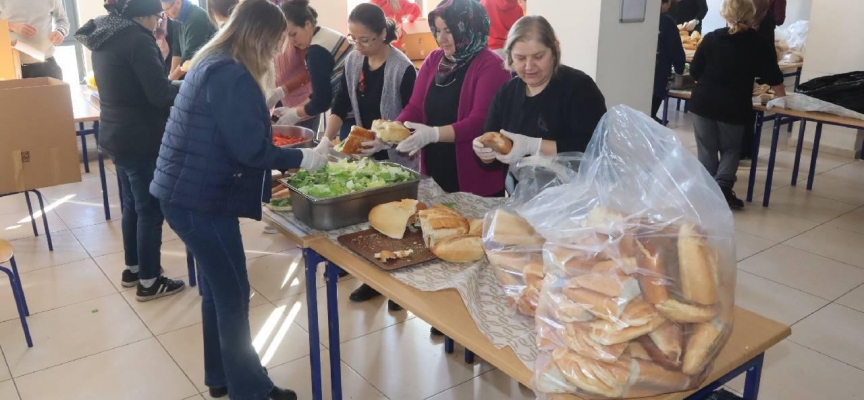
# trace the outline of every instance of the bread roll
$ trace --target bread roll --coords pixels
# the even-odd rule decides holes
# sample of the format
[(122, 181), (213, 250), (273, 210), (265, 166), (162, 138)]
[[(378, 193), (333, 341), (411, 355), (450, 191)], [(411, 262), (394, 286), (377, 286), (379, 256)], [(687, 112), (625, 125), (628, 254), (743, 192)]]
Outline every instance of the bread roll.
[(618, 323), (605, 320), (600, 320), (590, 323), (592, 330), (590, 334), (591, 339), (599, 343), (606, 345), (612, 345), (620, 343), (625, 343), (651, 332), (663, 324), (667, 320), (659, 316), (655, 316), (646, 324), (638, 326), (628, 326)]
[(716, 328), (712, 322), (695, 324), (687, 341), (686, 349), (683, 360), (682, 372), (688, 375), (696, 375), (701, 373), (709, 361), (711, 356), (719, 342), (721, 331)]
[(542, 282), (545, 275), (543, 263), (538, 261), (531, 261), (526, 264), (523, 272), (523, 276), (525, 281), (528, 286), (532, 286), (538, 289), (542, 287)]
[(633, 299), (640, 294), (639, 286), (636, 280), (623, 273), (620, 269), (606, 273), (594, 272), (581, 275), (574, 278), (570, 281), (570, 286), (586, 288), (602, 294), (627, 300)]
[(469, 235), (478, 236), (483, 236), (483, 219), (477, 219), (471, 218), (473, 219), (469, 219)]
[(501, 245), (508, 246), (537, 246), (542, 245), (545, 241), (542, 237), (538, 235), (532, 226), (524, 219), (519, 216), (501, 209), (497, 209), (494, 215), (492, 225), (490, 230), (491, 240)]
[(379, 232), (393, 239), (403, 239), (409, 221), (416, 213), (418, 204), (418, 200), (409, 199), (405, 199), (401, 201), (386, 203), (376, 206), (369, 212), (369, 222), (371, 226)]
[(639, 268), (639, 281), (644, 300), (649, 303), (653, 304), (657, 304), (669, 298), (666, 277), (664, 260), (661, 256), (658, 246), (650, 239), (635, 242), (637, 248), (636, 261)]
[(532, 286), (527, 286), (518, 297), (516, 305), (517, 311), (522, 314), (528, 316), (534, 316), (539, 302), (539, 298), (540, 294), (539, 289)]
[(498, 132), (487, 132), (481, 136), (480, 135), (479, 142), (485, 147), (489, 148), (498, 153), (504, 155), (509, 154), (512, 149), (513, 142), (509, 138)]
[[(683, 373), (676, 371), (670, 371), (653, 362), (640, 359), (633, 360), (635, 364), (634, 373), (636, 377), (635, 381), (632, 387), (635, 390), (652, 390), (654, 394), (662, 392), (679, 391), (689, 388), (691, 383), (691, 378)], [(633, 394), (628, 391), (628, 395)]]
[(710, 321), (718, 314), (718, 307), (714, 306), (702, 306), (686, 304), (673, 299), (668, 299), (654, 306), (667, 318), (678, 323), (697, 323)]
[(564, 292), (565, 296), (570, 300), (578, 304), (597, 317), (608, 321), (617, 320), (626, 305), (621, 303), (610, 297), (587, 289), (581, 288), (565, 287)]
[(556, 320), (562, 323), (587, 322), (592, 320), (593, 316), (582, 306), (564, 297), (556, 298), (553, 307), (553, 313)]
[(644, 347), (637, 341), (631, 341), (628, 345), (628, 350), (630, 354), (633, 359), (638, 359), (651, 361), (652, 359), (650, 355)]
[(371, 130), (375, 132), (379, 139), (385, 142), (392, 144), (399, 143), (406, 139), (410, 136), (410, 131), (401, 123), (378, 119), (373, 121)]
[(524, 253), (518, 252), (485, 251), (491, 265), (522, 275), (527, 263), (540, 263), (542, 266), (542, 254), (533, 252)]
[(597, 206), (590, 210), (583, 222), (583, 226), (593, 228), (595, 228), (598, 232), (606, 234), (612, 232), (614, 226), (626, 220), (626, 216), (622, 213), (603, 206)]
[(678, 239), (680, 282), (683, 296), (685, 300), (702, 305), (712, 305), (717, 303), (719, 299), (717, 268), (718, 256), (715, 250), (710, 248), (703, 237), (696, 231), (696, 227), (691, 224), (683, 224), (680, 229)]
[(573, 323), (565, 325), (565, 331), (563, 339), (569, 349), (585, 357), (595, 360), (607, 362), (615, 362), (623, 354), (627, 347), (627, 343), (621, 343), (609, 346), (603, 345), (594, 341), (590, 337), (590, 329), (586, 324)]
[(638, 266), (635, 258), (623, 258), (619, 259), (614, 259), (600, 262), (594, 265), (591, 269), (592, 272), (605, 273), (616, 271), (620, 271), (626, 274), (634, 274), (638, 271)]
[(657, 349), (663, 356), (662, 360), (666, 360), (665, 365), (680, 367), (681, 363), (681, 356), (683, 352), (683, 332), (681, 328), (678, 324), (671, 322), (666, 322), (656, 330), (648, 334), (648, 337)]
[(468, 222), (457, 213), (453, 213), (438, 209), (419, 210), (419, 218), (424, 241), (429, 249), (433, 248), (438, 241), (455, 236), (464, 236), (469, 232), (470, 228)]
[(431, 252), (444, 261), (458, 263), (473, 262), (482, 259), (484, 255), (482, 244), (482, 239), (478, 236), (459, 236), (457, 237), (450, 237), (439, 241), (432, 247)]
[(541, 368), (536, 381), (536, 387), (541, 393), (552, 394), (561, 394), (573, 392), (569, 383), (554, 361), (552, 361)]
[(371, 131), (355, 125), (351, 129), (350, 133), (346, 139), (341, 152), (348, 155), (353, 155), (360, 154), (363, 147), (362, 143), (375, 140), (375, 134)]
[(580, 273), (591, 271), (592, 267), (603, 260), (591, 256), (584, 251), (557, 245), (553, 245), (549, 244), (544, 247), (544, 252), (549, 256), (552, 263), (563, 268), (573, 275)]
[(628, 303), (617, 322), (622, 326), (639, 326), (651, 323), (653, 319), (659, 316), (659, 314), (655, 308), (639, 298), (636, 298)]
[(620, 397), (630, 377), (631, 369), (629, 357), (624, 357), (620, 360), (613, 363), (608, 363), (592, 360), (581, 356), (564, 348), (557, 348), (552, 354), (554, 362), (568, 381), (584, 391), (608, 397)]

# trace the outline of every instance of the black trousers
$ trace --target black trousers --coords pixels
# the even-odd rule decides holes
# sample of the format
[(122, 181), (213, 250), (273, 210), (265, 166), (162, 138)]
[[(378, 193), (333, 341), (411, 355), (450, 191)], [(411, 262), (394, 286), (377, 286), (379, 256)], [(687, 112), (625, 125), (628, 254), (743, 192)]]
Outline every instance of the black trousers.
[(59, 80), (63, 80), (63, 75), (62, 70), (56, 61), (54, 57), (47, 58), (45, 62), (22, 65), (22, 78), (28, 79), (26, 78), (51, 77)]
[(660, 108), (662, 104), (665, 99), (662, 97), (653, 96), (655, 97), (652, 97), (651, 114), (650, 116), (656, 121), (661, 120), (657, 115)]

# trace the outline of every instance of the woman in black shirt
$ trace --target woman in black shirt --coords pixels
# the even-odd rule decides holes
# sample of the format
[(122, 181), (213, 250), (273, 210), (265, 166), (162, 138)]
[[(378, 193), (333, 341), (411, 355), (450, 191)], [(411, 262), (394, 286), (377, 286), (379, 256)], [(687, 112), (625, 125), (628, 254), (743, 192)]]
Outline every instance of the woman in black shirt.
[(560, 47), (553, 29), (546, 19), (540, 16), (527, 16), (520, 19), (511, 30), (505, 49), (505, 57), (508, 68), (516, 72), (518, 76), (500, 88), (494, 99), (485, 124), (485, 132), (500, 132), (514, 141), (513, 148), (509, 154), (503, 155), (483, 146), (476, 138), (473, 143), (475, 152), (482, 161), (490, 163), (496, 160), (506, 164), (511, 164), (526, 156), (537, 154), (553, 155), (566, 152), (584, 152), (600, 119), (606, 112), (605, 99), (592, 78), (580, 71), (560, 64)]
[[(395, 119), (410, 99), (416, 79), (416, 70), (412, 63), (404, 54), (392, 47), (390, 43), (396, 39), (396, 23), (386, 18), (382, 10), (374, 4), (364, 3), (355, 8), (349, 17), (349, 28), (350, 36), (355, 43), (355, 50), (347, 56), (345, 73), (342, 77), (339, 91), (333, 103), (327, 125), (326, 136), (332, 140), (339, 134), (343, 124), (349, 113), (353, 111), (358, 126), (370, 129), (375, 119)], [(370, 142), (363, 154), (370, 155), (383, 148), (380, 143)], [(384, 96), (385, 91), (394, 91)]]
[(760, 78), (773, 87), (777, 96), (785, 96), (784, 78), (776, 61), (772, 44), (750, 27), (756, 12), (752, 0), (725, 0), (720, 13), (728, 21), (728, 27), (716, 30), (705, 36), (691, 63), (690, 73), (697, 82), (692, 94), (690, 109), (695, 116), (695, 128), (699, 160), (718, 183), (731, 208), (738, 209), (743, 207), (743, 203), (732, 190), (736, 179), (744, 129), (752, 110), (752, 92), (755, 79)]

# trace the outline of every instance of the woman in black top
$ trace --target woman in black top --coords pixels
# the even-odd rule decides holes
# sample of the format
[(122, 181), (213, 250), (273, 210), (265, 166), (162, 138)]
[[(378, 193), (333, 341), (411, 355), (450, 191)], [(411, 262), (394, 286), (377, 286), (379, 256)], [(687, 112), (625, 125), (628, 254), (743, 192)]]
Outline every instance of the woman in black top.
[[(355, 42), (355, 50), (348, 57), (345, 74), (342, 75), (339, 91), (333, 103), (327, 125), (326, 136), (332, 140), (339, 134), (345, 120), (350, 112), (354, 111), (357, 125), (370, 130), (374, 120), (387, 118), (382, 116), (388, 106), (395, 109), (396, 116), (390, 116), (390, 120), (395, 119), (410, 99), (416, 79), (416, 69), (408, 58), (389, 44), (397, 38), (395, 21), (386, 19), (383, 10), (373, 4), (365, 3), (357, 6), (349, 17), (349, 30), (351, 39)], [(399, 80), (397, 97), (384, 99), (385, 81), (388, 62), (403, 65)], [(382, 149), (381, 143), (372, 142), (364, 151), (364, 155), (370, 155)], [(348, 66), (362, 59), (362, 67), (358, 75)], [(348, 81), (349, 76), (357, 84), (350, 88)], [(358, 110), (353, 110), (352, 97), (356, 99)], [(353, 96), (349, 95), (351, 90), (355, 91)], [(395, 103), (385, 105), (386, 101)]]
[(773, 87), (777, 96), (785, 96), (784, 80), (774, 54), (773, 45), (749, 27), (755, 15), (755, 9), (752, 0), (725, 0), (720, 13), (728, 21), (728, 27), (706, 34), (692, 61), (690, 71), (697, 84), (693, 91), (689, 109), (695, 114), (695, 130), (700, 161), (715, 178), (732, 209), (743, 208), (743, 202), (737, 198), (732, 190), (736, 177), (744, 128), (752, 111), (752, 92), (755, 79), (760, 78)]
[(513, 140), (513, 149), (505, 156), (483, 146), (476, 138), (473, 143), (474, 151), (481, 160), (487, 163), (497, 160), (506, 164), (511, 164), (526, 156), (537, 154), (553, 155), (566, 152), (584, 152), (600, 119), (606, 112), (605, 99), (592, 78), (580, 71), (560, 64), (560, 47), (553, 29), (546, 19), (541, 16), (527, 16), (520, 19), (511, 30), (504, 50), (507, 67), (516, 72), (518, 76), (500, 88), (494, 99), (485, 124), (485, 132), (500, 132)]

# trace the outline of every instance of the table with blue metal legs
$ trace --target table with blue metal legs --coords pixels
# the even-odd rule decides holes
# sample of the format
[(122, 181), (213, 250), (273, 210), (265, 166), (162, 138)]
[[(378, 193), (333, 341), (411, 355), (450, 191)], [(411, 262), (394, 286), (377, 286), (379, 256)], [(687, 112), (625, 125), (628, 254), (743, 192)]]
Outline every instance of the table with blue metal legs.
[[(389, 274), (337, 245), (327, 238), (321, 236), (310, 239), (304, 250), (306, 273), (310, 350), (320, 345), (316, 280), (317, 268), (323, 263), (326, 269), (327, 322), (329, 329), (331, 400), (342, 400), (341, 366), (337, 296), (337, 284), (340, 267), (446, 334), (445, 351), (452, 352), (456, 341), (470, 348), (488, 362), (526, 386), (530, 386), (533, 374), (508, 348), (498, 349), (476, 328), (457, 291), (422, 292), (398, 281)], [(712, 392), (741, 374), (745, 374), (744, 400), (756, 400), (758, 396), (765, 351), (791, 334), (790, 327), (736, 307), (734, 314), (735, 327), (726, 346), (717, 358), (707, 384), (698, 390), (663, 395), (650, 398), (659, 400), (705, 399)], [(313, 400), (322, 399), (320, 351), (311, 351)], [(474, 352), (466, 352), (466, 361), (473, 362)], [(574, 395), (567, 399), (578, 400)]]
[[(791, 181), (791, 186), (797, 186), (798, 174), (803, 147), (804, 137), (808, 121), (816, 123), (806, 190), (812, 190), (816, 169), (817, 158), (824, 124), (858, 130), (864, 129), (864, 120), (839, 116), (818, 112), (798, 111), (775, 107), (771, 109), (775, 114), (766, 181), (763, 198), (763, 206), (768, 207), (770, 201), (771, 189), (781, 126), (785, 123), (791, 124), (796, 121), (800, 121), (798, 137), (796, 148)], [(755, 173), (755, 153), (754, 162), (751, 168), (751, 182)], [(861, 150), (861, 157), (864, 157), (864, 146)], [(748, 191), (748, 202), (752, 199)]]
[(53, 251), (53, 244), (45, 210), (43, 195), (41, 193), (38, 189), (33, 189), (29, 190), (26, 190), (22, 192), (17, 192), (0, 194), (0, 197), (3, 197), (23, 193), (24, 194), (28, 210), (30, 221), (34, 236), (38, 237), (39, 235), (38, 228), (30, 197), (31, 192), (35, 194), (39, 203), (41, 215), (48, 245), (49, 251)]

